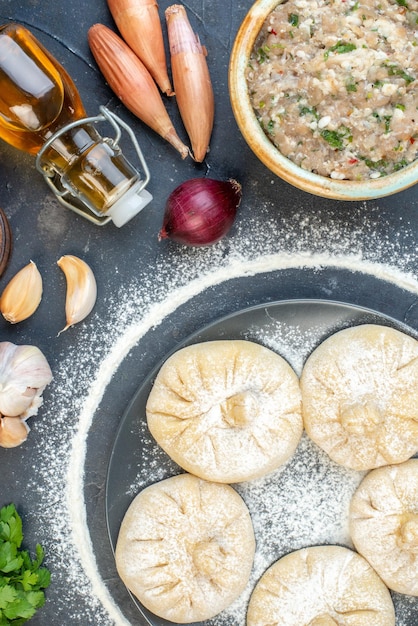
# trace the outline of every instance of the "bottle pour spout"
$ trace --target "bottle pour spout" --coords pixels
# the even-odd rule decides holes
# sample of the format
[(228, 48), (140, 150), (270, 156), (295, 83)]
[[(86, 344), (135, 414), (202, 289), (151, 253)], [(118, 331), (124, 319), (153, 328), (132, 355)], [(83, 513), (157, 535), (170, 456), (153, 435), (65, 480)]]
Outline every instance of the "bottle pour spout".
[(142, 181), (140, 181), (127, 191), (112, 207), (108, 212), (108, 213), (116, 227), (120, 227), (124, 225), (140, 212), (152, 199), (152, 195), (144, 188), (143, 189)]

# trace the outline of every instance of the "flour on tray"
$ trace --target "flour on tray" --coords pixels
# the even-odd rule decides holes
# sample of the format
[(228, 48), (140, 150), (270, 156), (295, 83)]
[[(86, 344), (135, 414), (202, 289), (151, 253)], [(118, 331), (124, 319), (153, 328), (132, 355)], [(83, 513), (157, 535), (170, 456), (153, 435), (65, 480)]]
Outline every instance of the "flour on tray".
[[(248, 222), (236, 225), (234, 235), (207, 249), (183, 249), (179, 252), (168, 252), (164, 261), (156, 260), (153, 281), (140, 268), (136, 279), (108, 298), (109, 320), (98, 323), (94, 316), (85, 325), (76, 348), (62, 360), (36, 428), (46, 443), (40, 451), (38, 465), (31, 469), (31, 477), (23, 489), (38, 490), (39, 512), (45, 527), (45, 545), (54, 573), (54, 584), (63, 591), (57, 607), (57, 615), (65, 615), (67, 623), (99, 626), (125, 626), (129, 624), (99, 573), (86, 520), (84, 496), (84, 470), (87, 452), (87, 439), (97, 410), (114, 373), (132, 349), (149, 330), (156, 327), (180, 306), (205, 290), (236, 278), (300, 268), (333, 268), (370, 275), (418, 296), (415, 253), (406, 254), (403, 242), (375, 235), (371, 207), (362, 223), (362, 231), (355, 232), (328, 216), (321, 221), (319, 215), (303, 216), (296, 211), (287, 223), (270, 220), (259, 206), (257, 215)], [(272, 475), (237, 487), (250, 508), (258, 538), (258, 546), (252, 579), (241, 599), (211, 622), (219, 626), (243, 626), (245, 618), (246, 603), (255, 581), (272, 561), (283, 553), (285, 543), (295, 549), (317, 543), (335, 543), (350, 545), (345, 521), (348, 502), (361, 476), (336, 466), (304, 436), (295, 457)], [(302, 333), (287, 342), (288, 348), (281, 354), (299, 372), (303, 361), (302, 350), (308, 351), (313, 347), (314, 337)], [(161, 480), (158, 464), (151, 464), (150, 479)], [(406, 602), (399, 613), (399, 626), (409, 614)], [(132, 491), (142, 486), (139, 478)], [(38, 489), (41, 474), (44, 488)]]

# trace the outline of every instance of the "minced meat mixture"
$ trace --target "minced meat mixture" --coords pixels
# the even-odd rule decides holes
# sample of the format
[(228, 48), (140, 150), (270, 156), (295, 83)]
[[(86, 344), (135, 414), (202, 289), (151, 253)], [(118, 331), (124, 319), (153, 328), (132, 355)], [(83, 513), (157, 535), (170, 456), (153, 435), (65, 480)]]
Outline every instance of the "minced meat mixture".
[(247, 79), (251, 101), (262, 128), (281, 153), (306, 170), (335, 179), (361, 180), (378, 178), (403, 168), (418, 157), (418, 0), (288, 0), (277, 6), (267, 19), (257, 39), (247, 70)]

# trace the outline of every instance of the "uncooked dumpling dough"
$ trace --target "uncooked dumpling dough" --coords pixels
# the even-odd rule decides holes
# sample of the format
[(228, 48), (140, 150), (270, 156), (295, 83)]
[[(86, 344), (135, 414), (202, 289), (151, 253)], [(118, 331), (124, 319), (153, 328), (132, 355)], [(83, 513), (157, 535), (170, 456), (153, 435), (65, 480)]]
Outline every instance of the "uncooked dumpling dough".
[(388, 589), (363, 557), (346, 548), (338, 546), (316, 546), (299, 550), (286, 555), (270, 567), (261, 578), (254, 590), (250, 600), (247, 617), (247, 626), (269, 626), (276, 624), (283, 626), (395, 626), (395, 615), (392, 600)]
[(179, 350), (165, 362), (158, 374), (148, 400), (146, 409), (149, 429), (158, 443), (175, 462), (187, 471), (207, 480), (229, 483), (249, 480), (271, 472), (286, 461), (293, 455), (302, 434), (301, 397), (298, 377), (287, 362), (275, 352), (254, 342), (242, 340), (220, 340), (196, 344)]
[(346, 467), (357, 470), (369, 470), (383, 465), (404, 462), (418, 451), (418, 341), (404, 333), (389, 327), (369, 324), (344, 329), (332, 335), (316, 348), (307, 360), (303, 369), (301, 379), (304, 424), (308, 434), (315, 443), (328, 453), (334, 461)]
[(418, 459), (412, 459), (402, 464), (379, 468), (372, 471), (365, 477), (353, 496), (350, 507), (350, 532), (355, 547), (369, 562), (389, 588), (400, 593), (418, 596)]
[(187, 474), (182, 474), (154, 484), (140, 492), (132, 502), (123, 520), (119, 534), (115, 554), (117, 570), (125, 584), (146, 608), (160, 617), (178, 623), (187, 623), (209, 619), (223, 610), (241, 594), (248, 582), (252, 566), (255, 549), (254, 533), (250, 516), (244, 501), (231, 486), (208, 482)]

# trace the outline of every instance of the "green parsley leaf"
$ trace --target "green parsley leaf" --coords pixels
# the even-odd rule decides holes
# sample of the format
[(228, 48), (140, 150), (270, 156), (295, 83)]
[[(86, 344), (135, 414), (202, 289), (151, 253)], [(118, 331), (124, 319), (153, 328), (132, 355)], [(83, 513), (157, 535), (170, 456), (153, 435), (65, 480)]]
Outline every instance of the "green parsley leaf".
[(398, 171), (402, 169), (408, 165), (408, 161), (404, 159), (402, 159), (402, 160), (395, 164), (394, 167), (394, 171)]
[(274, 134), (274, 129), (275, 125), (274, 120), (270, 119), (267, 125), (267, 132), (270, 134)]
[(389, 76), (398, 76), (405, 80), (406, 84), (410, 84), (411, 83), (415, 80), (414, 77), (408, 74), (400, 67), (395, 64), (392, 64), (388, 65), (388, 72)]
[(23, 540), (22, 525), (21, 518), (16, 513), (16, 508), (12, 504), (2, 508), (0, 511), (0, 540), (7, 540), (12, 542), (19, 548)]
[(338, 131), (331, 131), (326, 129), (322, 131), (321, 132), (321, 137), (330, 144), (330, 146), (339, 150), (343, 149), (343, 143), (342, 139), (337, 132)]
[(356, 45), (354, 43), (346, 42), (341, 40), (336, 43), (336, 44), (332, 46), (326, 51), (324, 55), (325, 59), (327, 59), (330, 53), (333, 52), (338, 53), (336, 54), (341, 54), (350, 52), (356, 49)]
[(271, 49), (267, 46), (263, 46), (258, 48), (257, 53), (257, 61), (259, 64), (263, 64), (265, 62), (269, 60), (268, 52), (269, 54), (270, 50)]
[(315, 107), (304, 106), (300, 106), (300, 116), (305, 115), (311, 115), (317, 120), (319, 119), (319, 115)]
[(347, 92), (357, 92), (357, 86), (355, 82), (350, 82), (346, 84), (346, 88)]
[(326, 129), (322, 130), (320, 134), (323, 139), (333, 148), (340, 150), (344, 150), (345, 143), (349, 143), (353, 140), (349, 129), (345, 126), (341, 126), (337, 131)]
[(388, 165), (387, 161), (385, 159), (381, 159), (377, 161), (374, 161), (368, 158), (364, 157), (360, 157), (365, 163), (368, 168), (374, 171), (379, 171), (383, 174), (381, 175), (386, 175), (386, 169)]
[(44, 552), (40, 544), (36, 545), (36, 555), (33, 559), (27, 550), (20, 549), (23, 541), (22, 521), (14, 505), (11, 504), (0, 509), (0, 626), (21, 626), (33, 617), (36, 612), (45, 602), (45, 595), (44, 591), (50, 584), (51, 574), (47, 568), (41, 567), (44, 557)]
[(296, 14), (292, 13), (288, 15), (288, 21), (292, 26), (297, 27), (299, 24), (299, 16)]
[(13, 602), (16, 598), (17, 594), (16, 590), (10, 585), (7, 584), (0, 588), (0, 609), (6, 608), (8, 604)]

